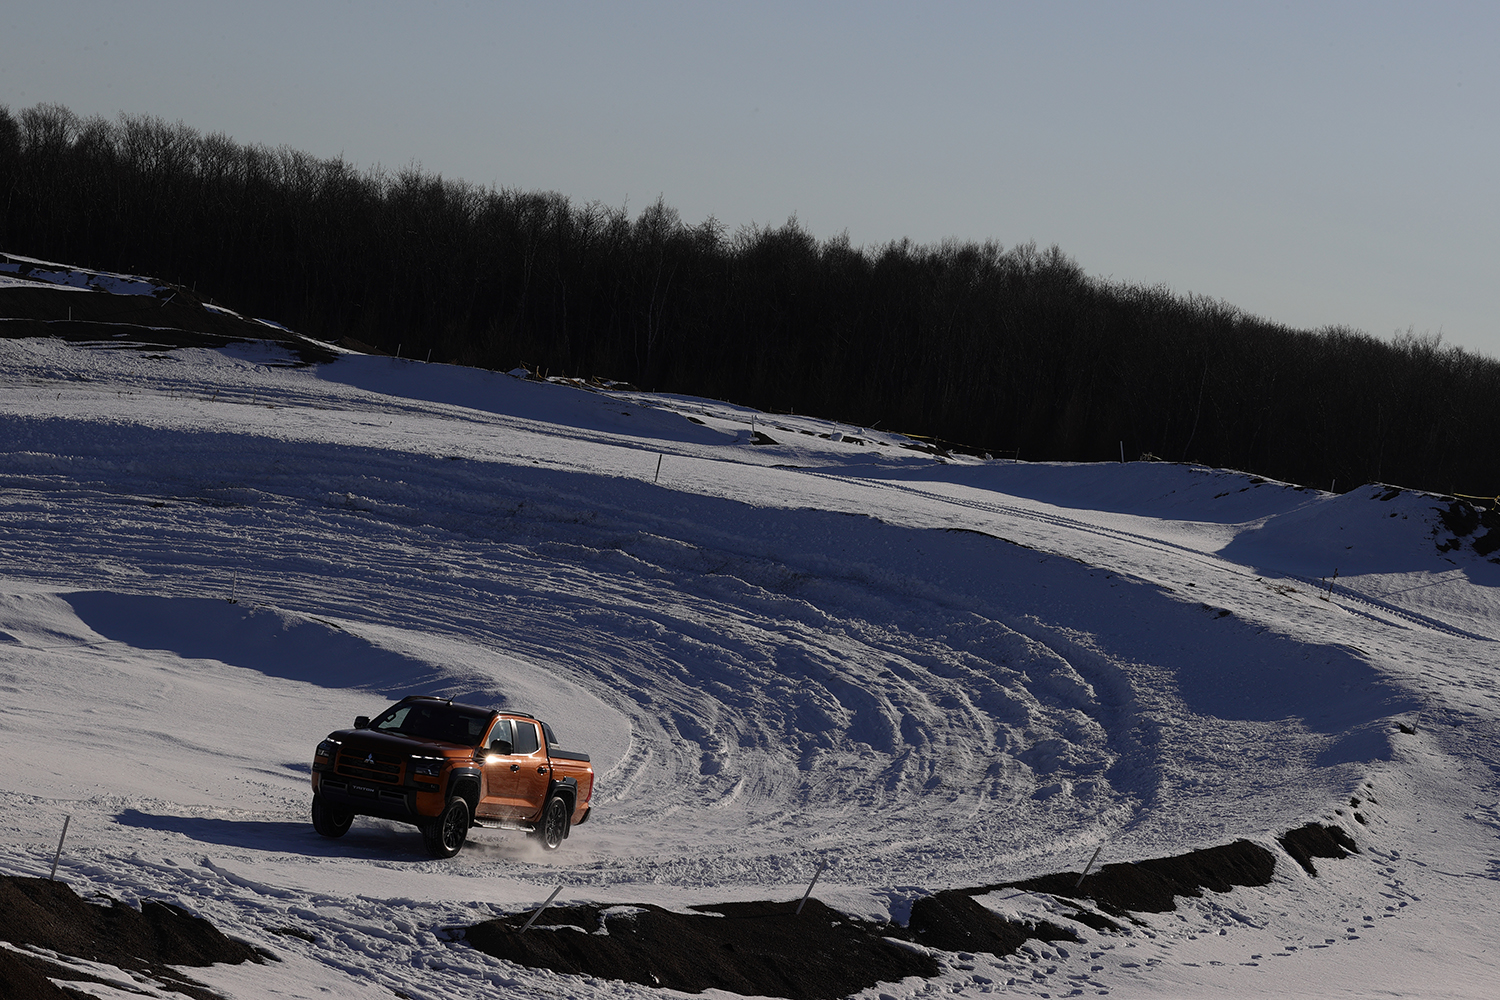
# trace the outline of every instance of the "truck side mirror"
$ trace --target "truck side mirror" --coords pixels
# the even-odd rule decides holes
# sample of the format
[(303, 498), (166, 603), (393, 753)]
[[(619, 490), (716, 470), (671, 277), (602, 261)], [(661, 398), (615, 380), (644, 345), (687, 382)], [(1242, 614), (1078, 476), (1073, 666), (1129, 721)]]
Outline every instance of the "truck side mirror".
[(511, 742), (503, 739), (497, 739), (492, 741), (490, 748), (490, 752), (498, 755), (507, 756), (513, 754), (513, 746)]
[(362, 715), (361, 716), (357, 716), (354, 722), (354, 727), (357, 729), (367, 729), (370, 723), (370, 717)]

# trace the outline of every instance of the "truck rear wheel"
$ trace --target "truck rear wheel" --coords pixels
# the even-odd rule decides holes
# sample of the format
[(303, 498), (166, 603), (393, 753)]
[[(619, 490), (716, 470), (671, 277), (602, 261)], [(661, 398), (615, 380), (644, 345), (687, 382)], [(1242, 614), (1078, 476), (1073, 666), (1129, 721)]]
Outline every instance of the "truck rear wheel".
[(560, 796), (554, 796), (548, 799), (536, 831), (538, 839), (545, 850), (556, 850), (567, 836), (569, 821), (569, 810), (567, 801)]
[(458, 854), (465, 842), (470, 824), (469, 806), (463, 798), (455, 797), (449, 801), (441, 815), (421, 827), (425, 845), (430, 854), (439, 858), (450, 858)]
[(316, 831), (322, 836), (332, 838), (342, 837), (352, 826), (353, 812), (330, 808), (320, 795), (315, 794), (312, 803), (312, 821)]

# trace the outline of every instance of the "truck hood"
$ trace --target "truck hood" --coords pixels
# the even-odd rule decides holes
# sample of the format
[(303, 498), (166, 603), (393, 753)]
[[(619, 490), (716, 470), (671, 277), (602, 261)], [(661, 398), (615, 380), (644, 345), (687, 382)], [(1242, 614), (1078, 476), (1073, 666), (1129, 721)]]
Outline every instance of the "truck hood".
[(359, 729), (346, 729), (329, 734), (329, 738), (341, 742), (345, 752), (378, 752), (396, 754), (410, 754), (417, 753), (435, 756), (455, 757), (473, 755), (474, 747), (439, 740), (406, 736)]

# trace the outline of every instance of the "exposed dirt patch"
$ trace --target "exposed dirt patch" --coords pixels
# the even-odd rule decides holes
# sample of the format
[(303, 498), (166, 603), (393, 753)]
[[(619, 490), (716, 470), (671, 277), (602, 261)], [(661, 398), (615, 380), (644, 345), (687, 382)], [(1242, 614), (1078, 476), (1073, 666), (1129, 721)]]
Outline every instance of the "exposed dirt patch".
[(131, 984), (108, 980), (68, 965), (65, 959), (47, 959), (41, 950), (107, 965), (155, 980), (160, 987), (203, 1000), (213, 1000), (219, 996), (169, 966), (205, 966), (221, 962), (233, 964), (261, 958), (250, 945), (227, 938), (209, 922), (169, 904), (146, 899), (139, 910), (114, 900), (101, 905), (83, 900), (66, 883), (44, 879), (0, 876), (0, 938), (24, 950), (0, 949), (0, 996), (44, 999), (77, 997), (55, 986), (50, 979), (102, 983), (130, 990)]
[(1438, 543), (1438, 552), (1444, 552), (1461, 548), (1467, 542), (1478, 555), (1488, 557), (1500, 549), (1500, 497), (1497, 502), (1475, 503), (1455, 498), (1447, 508), (1438, 508), (1441, 524), (1453, 537)]
[[(705, 905), (685, 914), (650, 905), (621, 906), (579, 905), (547, 909), (524, 935), (528, 912), (487, 921), (466, 929), (467, 943), (490, 955), (532, 967), (698, 993), (710, 988), (794, 1000), (836, 1000), (879, 983), (939, 974), (941, 952), (1012, 954), (1028, 941), (1079, 941), (1076, 932), (1053, 923), (1009, 920), (983, 905), (974, 897), (1009, 889), (1043, 893), (1080, 904), (1068, 917), (1107, 934), (1122, 928), (1105, 913), (1129, 921), (1131, 914), (1174, 910), (1176, 897), (1270, 883), (1277, 857), (1266, 849), (1244, 840), (1176, 857), (1107, 865), (1080, 880), (1076, 871), (974, 888), (944, 890), (915, 900), (907, 925), (860, 920), (810, 898), (799, 915), (794, 901)], [(54, 985), (50, 979), (102, 983), (130, 991), (133, 987), (69, 965), (66, 956), (107, 965), (200, 1000), (212, 1000), (216, 994), (170, 967), (261, 960), (252, 946), (229, 939), (207, 922), (171, 905), (147, 900), (139, 910), (116, 901), (85, 902), (64, 883), (34, 878), (0, 877), (0, 938), (20, 950), (0, 949), (0, 995), (53, 1000), (81, 995)], [(1297, 862), (1315, 876), (1312, 857), (1342, 858), (1359, 850), (1343, 828), (1309, 824), (1278, 839)]]
[(1079, 881), (1079, 872), (1059, 873), (1013, 883), (1002, 884), (975, 891), (992, 891), (1012, 887), (1066, 898), (1092, 900), (1105, 911), (1122, 917), (1129, 912), (1166, 912), (1174, 909), (1177, 896), (1199, 897), (1205, 888), (1224, 893), (1238, 886), (1256, 886), (1269, 884), (1274, 874), (1276, 861), (1273, 853), (1246, 840), (1193, 852), (1180, 856), (1129, 863), (1108, 864)]
[(741, 994), (784, 997), (794, 1000), (836, 1000), (879, 982), (937, 975), (940, 966), (923, 948), (914, 949), (899, 942), (910, 937), (899, 927), (856, 920), (810, 898), (799, 915), (796, 903), (755, 902), (699, 907), (700, 913), (675, 913), (650, 905), (605, 907), (586, 905), (548, 909), (524, 935), (521, 930), (529, 915), (519, 914), (484, 922), (468, 929), (467, 941), (480, 951), (521, 964), (696, 993), (713, 987)]
[[(857, 920), (810, 899), (799, 917), (794, 903), (765, 902), (698, 907), (699, 913), (672, 913), (653, 906), (604, 907), (584, 905), (545, 911), (529, 932), (521, 934), (528, 912), (488, 921), (467, 929), (467, 941), (478, 950), (524, 965), (693, 992), (710, 988), (800, 1000), (835, 1000), (881, 982), (936, 975), (939, 965), (927, 951), (1012, 954), (1028, 941), (1079, 941), (1075, 931), (1052, 923), (1009, 920), (973, 898), (1011, 888), (1089, 903), (1066, 916), (1104, 933), (1122, 929), (1105, 913), (1128, 920), (1130, 913), (1174, 910), (1176, 897), (1270, 883), (1276, 867), (1275, 854), (1244, 839), (1229, 845), (1135, 863), (1110, 864), (1080, 880), (1079, 873), (1058, 873), (1024, 881), (942, 891), (915, 900), (907, 926)], [(1295, 830), (1290, 836), (1297, 845), (1314, 835)]]
[(1337, 859), (1359, 852), (1354, 840), (1341, 828), (1310, 823), (1282, 836), (1278, 841), (1286, 852), (1309, 874), (1316, 877), (1318, 873), (1311, 858), (1315, 857)]
[(975, 901), (973, 897), (983, 890), (955, 889), (943, 891), (915, 900), (906, 930), (912, 938), (926, 946), (949, 952), (986, 952), (1001, 956), (1012, 954), (1029, 940), (1059, 941), (1078, 941), (1077, 934), (1047, 921), (1036, 923), (1008, 920)]

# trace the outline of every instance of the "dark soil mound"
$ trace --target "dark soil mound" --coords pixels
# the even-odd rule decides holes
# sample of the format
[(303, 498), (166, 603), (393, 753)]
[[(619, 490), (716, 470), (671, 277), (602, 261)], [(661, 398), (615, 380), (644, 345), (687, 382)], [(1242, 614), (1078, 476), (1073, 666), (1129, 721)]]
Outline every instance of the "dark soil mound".
[(1478, 555), (1489, 557), (1500, 548), (1500, 503), (1485, 501), (1484, 505), (1455, 498), (1446, 509), (1438, 508), (1441, 524), (1453, 536), (1437, 545), (1439, 553), (1461, 548), (1467, 540)]
[[(1204, 889), (1225, 893), (1237, 886), (1263, 886), (1273, 881), (1277, 856), (1250, 841), (1243, 840), (1170, 858), (1107, 865), (1082, 879), (1077, 872), (1058, 873), (1017, 882), (943, 891), (915, 900), (907, 927), (862, 921), (834, 911), (812, 898), (799, 916), (793, 903), (764, 902), (698, 907), (703, 915), (672, 913), (650, 905), (605, 908), (586, 904), (545, 911), (528, 933), (520, 933), (530, 914), (507, 916), (468, 928), (467, 940), (477, 950), (524, 965), (693, 992), (710, 988), (803, 1000), (835, 1000), (881, 982), (935, 974), (939, 966), (926, 950), (1010, 955), (1029, 940), (1079, 941), (1075, 932), (1052, 923), (1007, 920), (973, 898), (1010, 888), (1095, 904), (1066, 916), (1103, 932), (1121, 928), (1100, 911), (1128, 920), (1130, 913), (1173, 911), (1177, 896), (1201, 896)], [(1282, 837), (1281, 846), (1311, 872), (1310, 856), (1342, 857), (1357, 849), (1344, 829), (1310, 824)]]
[[(207, 921), (169, 904), (146, 899), (139, 910), (114, 900), (102, 906), (82, 900), (65, 883), (37, 878), (0, 877), (0, 938), (20, 947), (38, 948), (147, 975), (160, 981), (163, 987), (200, 998), (213, 998), (214, 994), (168, 967), (173, 965), (204, 966), (220, 962), (237, 963), (260, 958), (251, 946), (229, 939)], [(69, 996), (48, 982), (48, 978), (105, 982), (97, 977), (39, 957), (0, 950), (0, 996), (47, 998)]]
[(527, 933), (519, 933), (529, 915), (519, 914), (482, 923), (468, 929), (467, 940), (478, 950), (525, 965), (694, 992), (715, 988), (742, 994), (785, 997), (791, 1000), (837, 1000), (879, 982), (898, 981), (908, 976), (933, 977), (940, 968), (924, 950), (905, 947), (888, 939), (903, 934), (900, 928), (856, 920), (810, 898), (799, 915), (795, 903), (752, 902), (699, 908), (702, 914), (673, 913), (651, 905), (624, 907), (572, 906), (547, 910)]
[(977, 890), (956, 889), (942, 891), (917, 900), (913, 905), (907, 929), (913, 938), (928, 946), (951, 952), (986, 952), (1002, 956), (1014, 953), (1028, 940), (1035, 939), (1047, 941), (1079, 940), (1072, 931), (1047, 922), (1033, 923), (1007, 920), (974, 900)]
[(65, 992), (50, 981), (48, 975), (59, 975), (57, 968), (50, 963), (19, 956), (7, 950), (0, 949), (0, 996), (11, 998), (27, 998), (31, 1000), (76, 1000), (75, 995)]
[(1271, 852), (1246, 840), (1198, 851), (1176, 857), (1107, 865), (1079, 881), (1079, 873), (1061, 873), (974, 890), (978, 893), (1012, 887), (1066, 898), (1094, 900), (1105, 911), (1123, 916), (1126, 912), (1166, 912), (1174, 909), (1176, 896), (1201, 896), (1204, 888), (1225, 893), (1237, 885), (1256, 886), (1269, 884), (1275, 871), (1275, 857)]
[(1278, 841), (1286, 852), (1310, 875), (1316, 877), (1318, 873), (1312, 861), (1313, 857), (1337, 859), (1359, 852), (1355, 843), (1346, 831), (1336, 826), (1323, 826), (1313, 822), (1283, 835)]

